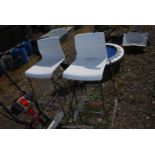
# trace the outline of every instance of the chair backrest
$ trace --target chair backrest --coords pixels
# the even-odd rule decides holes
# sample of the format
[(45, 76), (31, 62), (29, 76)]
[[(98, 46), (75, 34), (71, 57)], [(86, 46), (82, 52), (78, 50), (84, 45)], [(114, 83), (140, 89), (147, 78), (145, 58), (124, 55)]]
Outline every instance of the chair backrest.
[(62, 48), (61, 50), (60, 40), (59, 42), (59, 37), (51, 37), (47, 38), (41, 39), (37, 41), (38, 45), (38, 48), (41, 55), (43, 59), (52, 59), (50, 60), (59, 59), (63, 59), (65, 57)]
[(105, 42), (105, 37), (103, 32), (97, 32), (95, 33), (89, 33), (79, 34), (75, 36), (75, 46), (77, 54), (77, 57), (75, 57), (81, 59), (92, 58), (107, 58), (107, 52)]
[(147, 37), (146, 33), (134, 32), (129, 32), (124, 34), (124, 38), (123, 39), (125, 40), (122, 40), (126, 43), (131, 44), (129, 43), (133, 44), (131, 43), (140, 44), (144, 44), (147, 39)]

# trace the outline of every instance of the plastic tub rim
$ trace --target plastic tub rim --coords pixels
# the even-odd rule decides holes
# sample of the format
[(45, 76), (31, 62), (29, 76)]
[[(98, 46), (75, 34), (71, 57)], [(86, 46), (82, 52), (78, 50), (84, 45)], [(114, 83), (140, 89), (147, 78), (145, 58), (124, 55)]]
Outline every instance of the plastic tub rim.
[[(116, 51), (116, 54), (110, 58), (109, 57), (106, 64), (109, 65), (110, 64), (110, 61), (111, 61), (112, 64), (115, 63), (121, 60), (124, 55), (124, 49), (121, 46), (118, 45), (113, 43), (106, 43), (106, 45), (111, 46), (113, 47), (116, 48), (117, 51)], [(111, 60), (109, 61), (109, 60)]]

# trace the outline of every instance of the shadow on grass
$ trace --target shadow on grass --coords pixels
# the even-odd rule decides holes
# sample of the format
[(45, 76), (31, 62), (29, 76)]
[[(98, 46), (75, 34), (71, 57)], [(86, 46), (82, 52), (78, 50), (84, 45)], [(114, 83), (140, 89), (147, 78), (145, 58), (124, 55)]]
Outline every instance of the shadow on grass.
[(131, 46), (129, 47), (125, 47), (124, 46), (125, 54), (130, 55), (140, 55), (145, 53), (144, 48), (144, 47)]

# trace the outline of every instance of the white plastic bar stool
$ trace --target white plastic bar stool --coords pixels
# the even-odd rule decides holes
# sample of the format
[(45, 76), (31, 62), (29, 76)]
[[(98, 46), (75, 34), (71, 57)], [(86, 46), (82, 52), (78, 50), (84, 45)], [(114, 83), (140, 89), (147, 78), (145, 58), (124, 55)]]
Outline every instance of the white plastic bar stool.
[[(102, 84), (101, 79), (102, 81), (103, 74), (107, 61), (108, 58), (106, 48), (105, 42), (105, 38), (104, 33), (100, 32), (95, 32), (97, 33), (89, 33), (79, 34), (75, 36), (76, 57), (75, 61), (64, 71), (63, 76), (63, 77), (69, 81), (73, 81), (71, 80), (78, 81), (84, 81), (82, 82), (89, 81), (96, 81), (100, 83), (100, 87), (102, 102), (103, 110), (105, 110), (104, 103), (103, 103)], [(74, 115), (77, 115), (77, 113), (75, 112), (76, 114)]]
[(53, 80), (53, 74), (55, 70), (59, 67), (64, 60), (65, 58), (65, 56), (62, 49), (61, 48), (59, 40), (59, 37), (50, 37), (48, 38), (41, 39), (37, 41), (38, 45), (38, 48), (40, 53), (42, 57), (40, 61), (34, 65), (25, 72), (25, 76), (29, 79), (30, 83), (32, 89), (34, 94), (35, 94), (34, 90), (32, 85), (31, 78), (40, 79), (51, 79), (52, 81), (53, 86), (55, 90), (56, 93), (56, 86), (54, 81)]
[(25, 72), (25, 76), (29, 78), (39, 78), (48, 79), (52, 78), (52, 76), (53, 72), (58, 68), (63, 61), (64, 61), (65, 57), (60, 45), (59, 38), (57, 37), (50, 37), (52, 38), (47, 38), (38, 40), (38, 45), (39, 51), (42, 57), (42, 59), (37, 63)]

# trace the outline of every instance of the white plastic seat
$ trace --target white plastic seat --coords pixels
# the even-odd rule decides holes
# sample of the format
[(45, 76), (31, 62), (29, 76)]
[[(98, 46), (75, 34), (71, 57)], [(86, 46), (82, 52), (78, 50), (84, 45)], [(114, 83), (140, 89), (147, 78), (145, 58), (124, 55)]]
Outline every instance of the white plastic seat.
[(127, 32), (129, 33), (124, 33), (123, 40), (123, 41), (122, 45), (125, 46), (133, 46), (146, 47), (148, 42), (148, 33), (136, 32)]
[(108, 57), (107, 54), (105, 42), (105, 38), (104, 33), (100, 32), (95, 32), (97, 33), (90, 33), (80, 34), (75, 36), (75, 45), (77, 54), (76, 59), (64, 72), (63, 75), (63, 77), (70, 80), (87, 81), (99, 81), (101, 80), (103, 75), (104, 69), (106, 65)]
[(42, 57), (42, 59), (40, 61), (25, 72), (25, 76), (29, 78), (51, 78), (53, 73), (60, 64), (64, 61), (65, 57), (60, 45), (59, 38), (60, 37), (49, 37), (51, 38), (46, 38), (38, 40), (38, 46), (40, 53)]
[(66, 27), (68, 28), (64, 27), (59, 28), (55, 29), (54, 29), (50, 31), (39, 38), (55, 37), (59, 37), (60, 39), (66, 35), (68, 32), (69, 34), (69, 31), (74, 27)]

